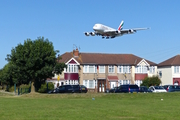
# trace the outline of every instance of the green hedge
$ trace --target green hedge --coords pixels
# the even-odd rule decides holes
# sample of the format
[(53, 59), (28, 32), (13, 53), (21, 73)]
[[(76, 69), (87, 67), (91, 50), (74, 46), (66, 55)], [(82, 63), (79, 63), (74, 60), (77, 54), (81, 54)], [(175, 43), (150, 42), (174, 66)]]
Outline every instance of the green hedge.
[[(22, 89), (29, 88), (30, 87), (29, 83), (27, 86), (27, 84), (23, 84), (19, 86), (16, 86), (16, 93), (18, 90), (18, 88), (24, 88)], [(14, 92), (14, 84), (13, 86), (9, 86), (8, 84), (8, 88), (6, 85), (6, 91), (10, 92)]]

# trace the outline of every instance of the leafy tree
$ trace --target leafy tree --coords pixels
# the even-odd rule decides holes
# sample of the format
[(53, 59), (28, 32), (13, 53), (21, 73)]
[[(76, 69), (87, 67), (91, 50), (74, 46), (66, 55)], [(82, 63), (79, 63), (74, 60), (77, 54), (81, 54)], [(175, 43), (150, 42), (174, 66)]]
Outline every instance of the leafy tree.
[(0, 70), (0, 81), (4, 84), (9, 85), (13, 85), (12, 74), (11, 68), (11, 64), (9, 63), (7, 64), (3, 67), (4, 68)]
[(148, 77), (144, 78), (143, 83), (142, 82), (141, 86), (145, 86), (149, 87), (152, 86), (156, 86), (160, 85), (161, 81), (158, 76), (151, 76), (153, 77)]
[(55, 67), (57, 69), (63, 70), (66, 65), (63, 63), (58, 63), (56, 59), (56, 54), (60, 51), (55, 51), (52, 43), (48, 39), (44, 39), (44, 37), (40, 37), (33, 41), (30, 39), (25, 40), (23, 45), (21, 44), (20, 44), (11, 50), (11, 54), (9, 55), (7, 55), (7, 60), (12, 63), (12, 66), (11, 66), (13, 73), (13, 78), (14, 82), (29, 83), (31, 80), (32, 82), (31, 87), (31, 91), (34, 92), (35, 90), (35, 86), (39, 87), (38, 86), (38, 84), (44, 83), (47, 78), (50, 78), (54, 76), (54, 73), (60, 74), (62, 71), (55, 71)]

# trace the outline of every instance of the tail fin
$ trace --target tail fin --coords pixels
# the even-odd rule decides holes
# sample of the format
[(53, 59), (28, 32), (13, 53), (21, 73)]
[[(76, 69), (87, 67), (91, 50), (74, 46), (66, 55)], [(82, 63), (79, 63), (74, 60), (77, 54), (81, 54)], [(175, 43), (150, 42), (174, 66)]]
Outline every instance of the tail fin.
[(118, 30), (122, 30), (123, 28), (124, 21), (121, 21), (120, 26), (119, 24)]

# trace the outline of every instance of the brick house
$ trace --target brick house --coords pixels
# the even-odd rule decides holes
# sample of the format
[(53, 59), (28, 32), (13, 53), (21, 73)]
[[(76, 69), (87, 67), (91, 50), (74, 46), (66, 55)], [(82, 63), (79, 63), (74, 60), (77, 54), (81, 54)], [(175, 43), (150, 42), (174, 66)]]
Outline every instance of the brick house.
[(124, 84), (137, 84), (139, 87), (142, 82), (142, 81), (146, 76), (150, 76), (157, 75), (157, 64), (139, 57), (132, 54), (116, 54), (94, 53), (80, 53), (78, 49), (77, 49), (72, 52), (67, 52), (61, 55), (62, 59), (58, 62), (63, 62), (67, 65), (67, 69), (64, 69), (64, 72), (60, 75), (60, 79), (59, 81), (57, 80), (58, 76), (56, 74), (53, 78), (46, 80), (49, 82), (54, 82), (55, 88), (59, 85), (70, 84), (81, 84), (85, 85), (88, 89), (89, 91), (104, 92), (106, 88), (111, 88)]

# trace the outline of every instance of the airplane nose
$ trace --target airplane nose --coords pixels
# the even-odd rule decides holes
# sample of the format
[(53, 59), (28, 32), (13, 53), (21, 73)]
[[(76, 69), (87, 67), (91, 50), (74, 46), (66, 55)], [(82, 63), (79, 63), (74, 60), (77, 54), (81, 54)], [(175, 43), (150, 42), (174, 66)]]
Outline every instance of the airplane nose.
[(94, 25), (93, 27), (94, 31), (97, 27), (97, 25)]
[(93, 26), (93, 29), (95, 29), (95, 26)]

